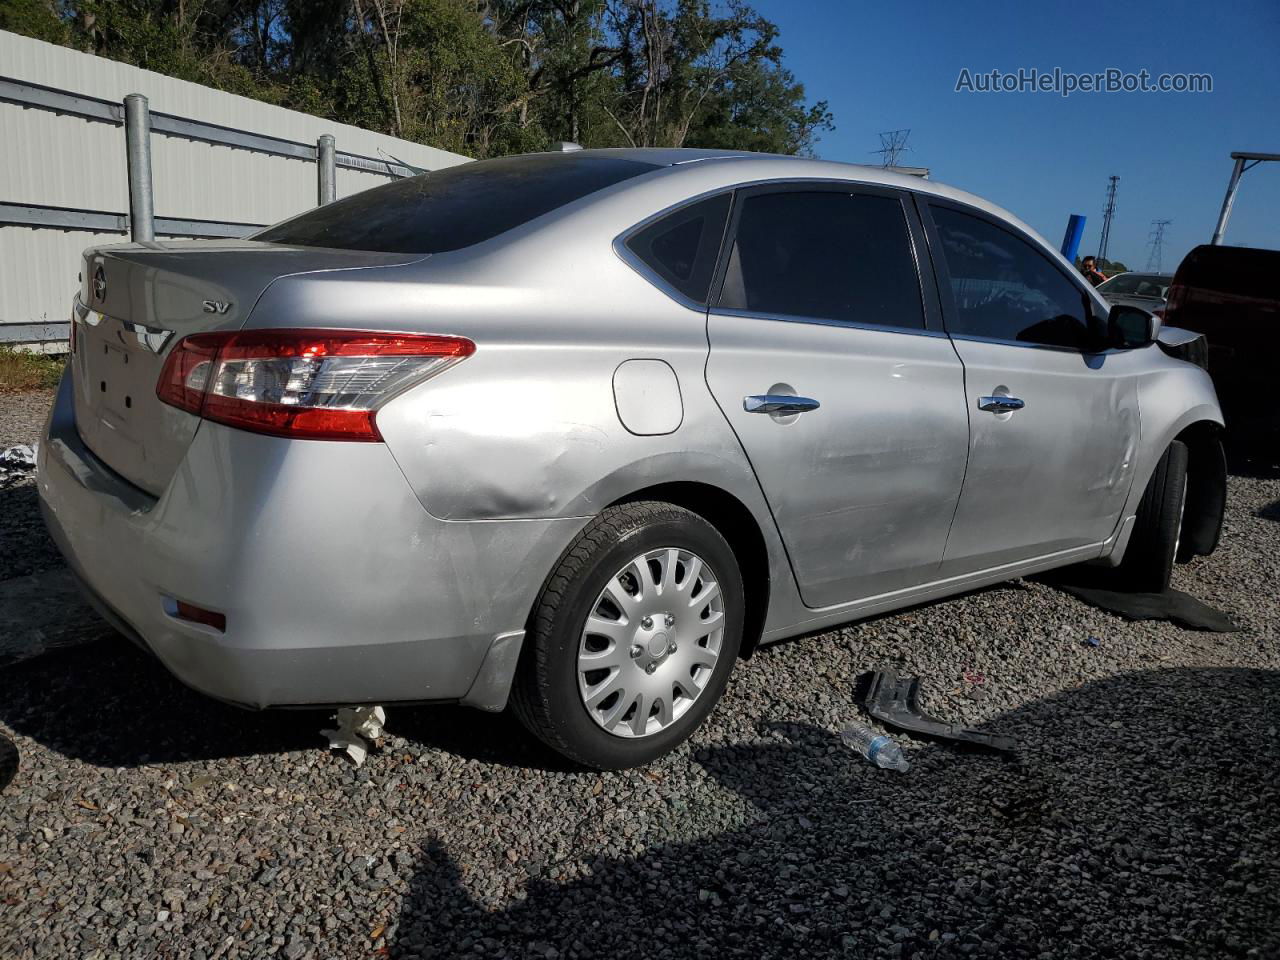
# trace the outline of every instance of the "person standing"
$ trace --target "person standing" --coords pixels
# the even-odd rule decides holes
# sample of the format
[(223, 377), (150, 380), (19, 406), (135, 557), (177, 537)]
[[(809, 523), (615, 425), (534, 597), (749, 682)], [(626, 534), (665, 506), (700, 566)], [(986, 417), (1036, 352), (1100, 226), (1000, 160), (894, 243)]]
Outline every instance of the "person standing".
[(1095, 257), (1091, 256), (1086, 256), (1081, 263), (1080, 269), (1082, 273), (1095, 288), (1109, 278), (1098, 269)]

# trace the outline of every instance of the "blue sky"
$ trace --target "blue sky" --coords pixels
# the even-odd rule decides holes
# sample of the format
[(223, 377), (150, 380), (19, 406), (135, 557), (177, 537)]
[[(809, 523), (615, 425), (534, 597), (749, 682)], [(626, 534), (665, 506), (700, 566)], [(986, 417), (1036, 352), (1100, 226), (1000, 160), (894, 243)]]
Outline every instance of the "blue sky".
[[(836, 0), (755, 0), (755, 9), (779, 25), (786, 64), (805, 85), (809, 98), (828, 100), (838, 129), (824, 136), (816, 151), (826, 159), (876, 164), (880, 130), (911, 128), (906, 164), (928, 166), (934, 179), (974, 192), (1012, 211), (1058, 246), (1069, 213), (1087, 216), (1082, 252), (1094, 252), (1098, 241), (1108, 175), (1121, 176), (1109, 257), (1143, 269), (1152, 219), (1172, 219), (1165, 235), (1164, 269), (1171, 271), (1190, 248), (1210, 239), (1230, 173), (1232, 150), (1280, 153), (1280, 4), (1272, 0), (1054, 5), (1019, 2), (852, 3)], [(955, 93), (962, 67), (975, 73), (1033, 68), (1089, 73), (1115, 67), (1129, 71), (1210, 73), (1212, 93), (1076, 93), (1065, 99), (1053, 93)], [(1280, 163), (1268, 163), (1245, 174), (1227, 232), (1226, 242), (1280, 249)]]

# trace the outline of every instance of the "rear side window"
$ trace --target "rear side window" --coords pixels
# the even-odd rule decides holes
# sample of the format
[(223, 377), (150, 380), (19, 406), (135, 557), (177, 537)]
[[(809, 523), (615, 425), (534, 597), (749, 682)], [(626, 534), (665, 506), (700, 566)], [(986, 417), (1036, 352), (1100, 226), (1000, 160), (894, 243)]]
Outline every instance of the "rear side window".
[(865, 325), (923, 329), (924, 319), (919, 281), (909, 230), (900, 199), (888, 196), (824, 191), (789, 191), (749, 195), (743, 199), (719, 305), (764, 314), (812, 318)]
[(1091, 343), (1083, 293), (1049, 259), (1029, 243), (988, 221), (945, 207), (931, 206), (932, 216), (939, 233), (958, 314), (946, 319), (950, 333), (1086, 350)]
[(676, 291), (698, 303), (705, 303), (714, 272), (731, 200), (730, 194), (722, 194), (683, 207), (645, 227), (627, 239), (626, 246)]
[(467, 163), (374, 188), (321, 207), (258, 233), (253, 239), (284, 244), (399, 253), (439, 253), (460, 249), (489, 239), (601, 189), (658, 168), (654, 164), (624, 159), (570, 153), (521, 156)]

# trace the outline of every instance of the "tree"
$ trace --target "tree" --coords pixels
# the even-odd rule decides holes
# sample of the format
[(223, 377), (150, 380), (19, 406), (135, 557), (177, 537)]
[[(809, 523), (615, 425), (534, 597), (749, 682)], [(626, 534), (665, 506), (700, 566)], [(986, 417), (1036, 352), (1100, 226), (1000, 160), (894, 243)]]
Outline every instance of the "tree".
[(0, 4), (0, 29), (25, 35), (56, 44), (66, 44), (69, 38), (68, 30), (54, 0), (3, 0)]
[(833, 127), (826, 103), (807, 104), (804, 88), (783, 65), (777, 27), (740, 0), (728, 0), (714, 8), (708, 0), (0, 0), (0, 26), (189, 80), (478, 157), (542, 149), (555, 139), (573, 140), (588, 146), (700, 146), (810, 154), (820, 133)]

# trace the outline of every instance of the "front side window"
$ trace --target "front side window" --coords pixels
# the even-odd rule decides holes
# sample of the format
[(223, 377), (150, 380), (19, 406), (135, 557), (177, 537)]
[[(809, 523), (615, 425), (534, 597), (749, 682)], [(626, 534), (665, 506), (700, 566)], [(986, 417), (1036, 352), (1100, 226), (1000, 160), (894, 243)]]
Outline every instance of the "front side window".
[(720, 306), (778, 316), (811, 318), (863, 325), (924, 329), (924, 318), (920, 287), (909, 229), (900, 199), (891, 196), (825, 191), (787, 191), (744, 196), (719, 302)]
[(636, 232), (626, 240), (627, 247), (670, 286), (686, 297), (701, 304), (705, 304), (714, 272), (732, 196), (726, 193), (703, 200), (678, 209)]
[(252, 239), (272, 243), (397, 253), (444, 253), (485, 241), (583, 197), (627, 179), (658, 169), (654, 164), (618, 158), (569, 153), (517, 156), (462, 164), (368, 190), (318, 208), (257, 233)]
[(986, 220), (945, 207), (930, 206), (941, 241), (956, 306), (956, 315), (947, 318), (949, 332), (956, 334), (1086, 350), (1091, 340), (1083, 294), (1051, 261), (1029, 243)]

